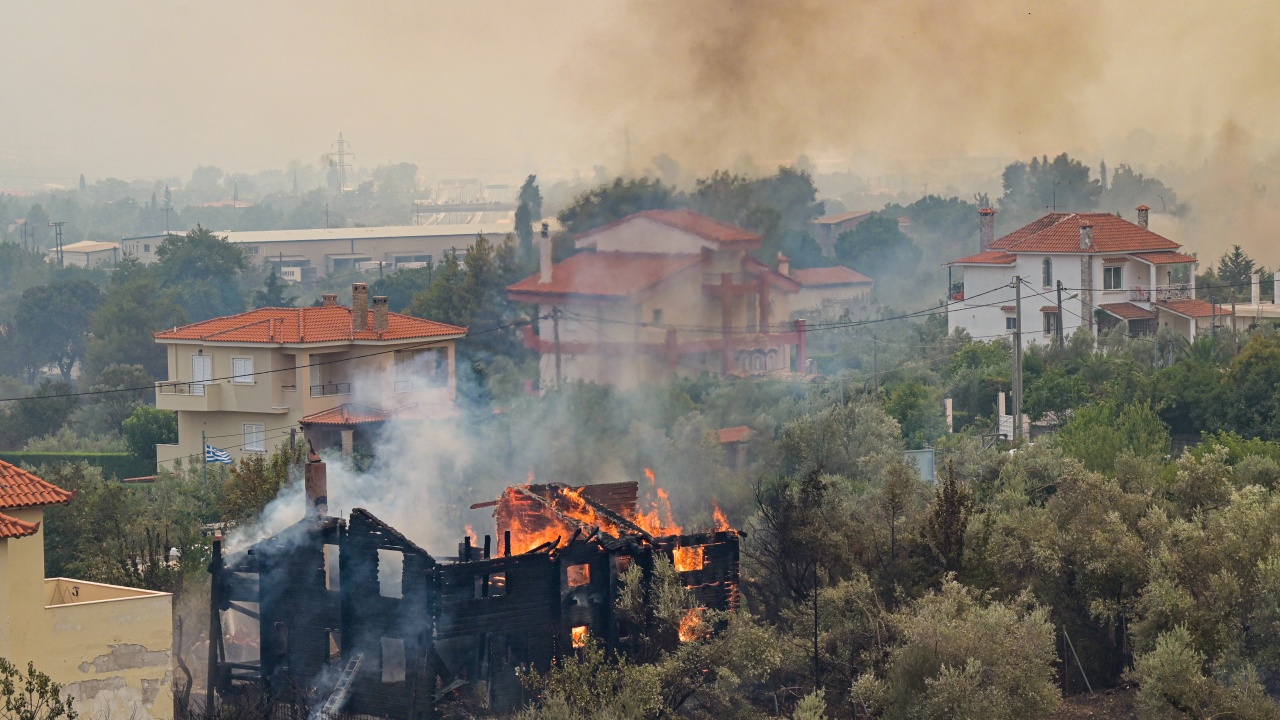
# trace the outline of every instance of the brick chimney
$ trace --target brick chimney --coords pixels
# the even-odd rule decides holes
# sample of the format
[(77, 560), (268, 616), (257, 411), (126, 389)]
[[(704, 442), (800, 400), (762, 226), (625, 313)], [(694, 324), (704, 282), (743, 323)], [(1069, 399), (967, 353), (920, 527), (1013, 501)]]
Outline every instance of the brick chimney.
[(982, 208), (979, 210), (980, 220), (980, 251), (986, 252), (995, 240), (995, 226), (994, 226), (996, 211), (991, 208)]
[(368, 329), (369, 292), (367, 283), (352, 283), (352, 311), (353, 329), (356, 333)]
[(540, 277), (539, 278), (539, 284), (549, 284), (552, 280), (552, 245), (549, 233), (549, 225), (545, 221), (541, 226), (541, 234), (539, 240), (539, 249), (540, 253), (539, 262)]
[(304, 489), (306, 501), (306, 515), (311, 517), (327, 514), (327, 472), (326, 465), (316, 453), (308, 438), (308, 446), (307, 461), (304, 467)]
[(375, 331), (382, 332), (388, 331), (389, 326), (389, 317), (388, 296), (373, 296), (373, 326)]
[(326, 293), (322, 295), (322, 306), (329, 307), (337, 306), (338, 302), (338, 297), (336, 293)]
[(1093, 226), (1090, 224), (1082, 224), (1080, 227), (1080, 250), (1090, 250), (1093, 245)]
[(1144, 229), (1148, 228), (1149, 213), (1150, 208), (1145, 205), (1141, 205), (1136, 208), (1137, 212), (1137, 224)]
[(790, 276), (790, 269), (789, 258), (780, 251), (777, 255), (777, 268), (779, 273), (785, 276)]

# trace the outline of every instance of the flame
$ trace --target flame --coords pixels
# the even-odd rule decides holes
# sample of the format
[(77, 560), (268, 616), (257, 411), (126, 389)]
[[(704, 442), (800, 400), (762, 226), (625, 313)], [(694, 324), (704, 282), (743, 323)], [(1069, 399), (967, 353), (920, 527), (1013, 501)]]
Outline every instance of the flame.
[(704, 608), (695, 608), (687, 611), (681, 621), (678, 628), (678, 637), (681, 642), (687, 642), (699, 639), (705, 635), (706, 631), (703, 625), (703, 614)]
[[(585, 647), (587, 642), (588, 634), (588, 627), (584, 625), (572, 627), (571, 631), (572, 647), (576, 649)], [(683, 631), (684, 622), (681, 626)]]
[(686, 547), (677, 547), (673, 548), (673, 560), (675, 568), (678, 572), (685, 572), (699, 570), (703, 569), (705, 562), (704, 547), (700, 546), (690, 546)]
[(682, 528), (674, 522), (668, 493), (662, 488), (656, 486), (656, 477), (651, 468), (645, 468), (644, 473), (652, 488), (654, 498), (650, 503), (650, 508), (648, 512), (637, 512), (636, 516), (630, 520), (653, 536), (662, 536), (682, 534)]
[(722, 510), (716, 501), (713, 500), (713, 512), (714, 530), (718, 532), (730, 530), (731, 526)]
[(465, 537), (476, 538), (476, 534), (474, 530), (472, 525), (469, 524), (464, 527), (464, 533)]

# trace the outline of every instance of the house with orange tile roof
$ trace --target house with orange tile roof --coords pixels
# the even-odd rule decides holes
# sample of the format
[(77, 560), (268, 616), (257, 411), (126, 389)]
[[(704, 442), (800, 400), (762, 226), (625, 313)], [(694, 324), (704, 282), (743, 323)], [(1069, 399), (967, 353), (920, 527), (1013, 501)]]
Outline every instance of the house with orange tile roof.
[(852, 313), (867, 306), (874, 283), (873, 279), (851, 268), (839, 265), (826, 267), (791, 269), (788, 259), (780, 253), (778, 266), (779, 270), (799, 283), (800, 289), (791, 299), (792, 315), (803, 316), (819, 320), (836, 320), (848, 312)]
[(552, 264), (550, 239), (545, 232), (540, 242), (539, 272), (506, 288), (512, 301), (538, 306), (539, 328), (526, 328), (525, 343), (541, 355), (541, 378), (544, 387), (579, 379), (630, 388), (674, 375), (777, 373), (805, 365), (805, 320), (789, 320), (790, 298), (802, 288), (796, 280), (749, 255), (763, 240), (758, 234), (687, 210), (653, 210), (636, 213), (575, 238), (578, 253)]
[(995, 235), (995, 210), (986, 207), (979, 211), (980, 252), (948, 262), (951, 274), (948, 309), (949, 331), (963, 328), (977, 340), (1013, 335), (1019, 312), (1014, 278), (1021, 278), (1021, 335), (1024, 344), (1052, 342), (1083, 327), (1095, 334), (1120, 326), (1131, 336), (1154, 334), (1160, 327), (1168, 327), (1192, 341), (1231, 314), (1229, 308), (1216, 307), (1195, 297), (1194, 277), (1197, 259), (1180, 251), (1181, 246), (1149, 229), (1149, 207), (1138, 206), (1136, 223), (1112, 214), (1053, 212), (997, 239)]
[(0, 460), (0, 655), (24, 669), (28, 661), (62, 685), (81, 717), (172, 718), (172, 596), (166, 593), (65, 578), (46, 578), (44, 562), (44, 508), (73, 502), (73, 494), (19, 467)]
[(178, 413), (179, 441), (174, 445), (158, 445), (158, 463), (170, 466), (180, 458), (202, 458), (202, 439), (237, 458), (268, 451), (295, 436), (296, 429), (326, 428), (321, 435), (338, 437), (345, 451), (350, 451), (358, 427), (366, 424), (371, 412), (383, 417), (446, 418), (456, 414), (455, 341), (466, 335), (466, 328), (390, 312), (384, 296), (370, 298), (366, 283), (355, 283), (352, 307), (339, 306), (336, 295), (325, 295), (320, 307), (264, 308), (153, 333), (156, 341), (167, 348), (169, 380), (156, 384), (157, 407)]

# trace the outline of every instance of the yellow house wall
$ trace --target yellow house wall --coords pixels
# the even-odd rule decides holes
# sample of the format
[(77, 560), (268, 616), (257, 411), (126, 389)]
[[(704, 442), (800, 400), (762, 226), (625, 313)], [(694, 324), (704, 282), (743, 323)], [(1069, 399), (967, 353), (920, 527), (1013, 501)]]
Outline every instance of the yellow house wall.
[[(171, 690), (172, 596), (144, 591), (83, 583), (75, 598), (117, 595), (122, 598), (48, 606), (46, 593), (61, 581), (44, 581), (43, 523), (39, 532), (29, 537), (0, 541), (0, 654), (22, 668), (29, 662), (64, 686), (65, 692), (76, 700), (75, 706), (82, 718), (132, 718), (136, 720), (172, 718), (173, 704)], [(38, 508), (5, 512), (26, 522), (42, 522), (42, 511)]]

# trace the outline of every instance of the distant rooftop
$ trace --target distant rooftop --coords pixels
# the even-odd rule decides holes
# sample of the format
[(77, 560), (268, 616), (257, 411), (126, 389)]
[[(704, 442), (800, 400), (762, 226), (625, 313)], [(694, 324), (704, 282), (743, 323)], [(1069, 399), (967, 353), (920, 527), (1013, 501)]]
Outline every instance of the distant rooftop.
[(514, 232), (514, 222), (504, 222), (394, 226), (255, 231), (219, 231), (215, 234), (226, 236), (231, 243), (262, 243), (325, 240), (357, 240), (424, 237), (473, 237), (478, 234), (493, 235), (503, 235)]

